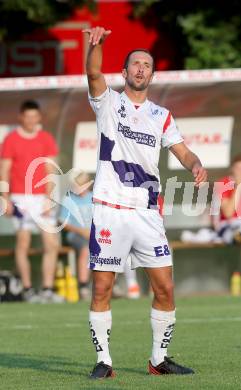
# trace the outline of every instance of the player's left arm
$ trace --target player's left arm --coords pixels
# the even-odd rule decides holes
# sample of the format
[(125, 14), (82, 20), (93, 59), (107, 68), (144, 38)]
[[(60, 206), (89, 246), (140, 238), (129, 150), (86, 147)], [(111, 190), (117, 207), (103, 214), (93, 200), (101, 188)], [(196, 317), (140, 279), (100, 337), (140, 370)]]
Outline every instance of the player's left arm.
[(198, 188), (202, 183), (207, 181), (207, 173), (206, 169), (202, 166), (201, 162), (197, 156), (183, 143), (185, 142), (183, 142), (176, 144), (172, 145), (169, 149), (178, 159), (183, 166), (188, 170), (191, 171), (194, 177), (195, 183), (195, 184)]

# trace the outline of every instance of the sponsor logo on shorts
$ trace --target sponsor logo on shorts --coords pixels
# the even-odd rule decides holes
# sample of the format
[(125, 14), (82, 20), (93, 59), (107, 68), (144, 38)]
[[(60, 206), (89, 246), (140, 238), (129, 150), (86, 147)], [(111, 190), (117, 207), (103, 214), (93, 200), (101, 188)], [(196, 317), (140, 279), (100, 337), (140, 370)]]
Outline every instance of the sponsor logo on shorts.
[(170, 250), (168, 246), (169, 245), (159, 245), (161, 246), (154, 247), (154, 249), (156, 257), (167, 256), (171, 255), (170, 254)]
[(113, 265), (120, 266), (121, 264), (121, 258), (113, 257), (104, 258), (96, 256), (90, 256), (90, 269), (94, 269), (96, 265), (97, 264), (101, 266), (106, 265)]
[(99, 236), (98, 241), (100, 243), (108, 244), (112, 244), (110, 243), (112, 242), (110, 238), (111, 234), (112, 233), (108, 230), (110, 229), (102, 229), (99, 234), (100, 234), (100, 238)]

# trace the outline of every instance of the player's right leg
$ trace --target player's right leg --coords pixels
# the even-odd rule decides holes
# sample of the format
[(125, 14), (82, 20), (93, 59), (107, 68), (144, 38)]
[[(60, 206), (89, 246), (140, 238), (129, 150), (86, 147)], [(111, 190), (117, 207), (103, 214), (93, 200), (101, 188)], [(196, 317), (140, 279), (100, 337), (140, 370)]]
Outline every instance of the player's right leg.
[(110, 307), (110, 302), (112, 294), (112, 291), (115, 279), (115, 273), (108, 271), (93, 271), (93, 275), (92, 298), (89, 316), (89, 323), (92, 340), (96, 350), (97, 356), (97, 362), (90, 376), (91, 379), (101, 379), (115, 376), (112, 368), (112, 362), (109, 350), (109, 340), (111, 331), (112, 319)]
[(89, 247), (90, 253), (90, 262), (89, 266), (93, 271), (93, 293), (90, 314), (90, 326), (92, 338), (97, 354), (97, 363), (91, 375), (91, 379), (104, 378), (113, 376), (112, 366), (112, 362), (109, 351), (109, 339), (111, 328), (111, 318), (110, 301), (112, 294), (113, 285), (115, 280), (115, 273), (123, 272), (126, 260), (128, 256), (132, 244), (133, 228), (130, 230), (129, 215), (130, 211), (112, 208), (104, 205), (94, 205), (92, 226), (91, 227)]

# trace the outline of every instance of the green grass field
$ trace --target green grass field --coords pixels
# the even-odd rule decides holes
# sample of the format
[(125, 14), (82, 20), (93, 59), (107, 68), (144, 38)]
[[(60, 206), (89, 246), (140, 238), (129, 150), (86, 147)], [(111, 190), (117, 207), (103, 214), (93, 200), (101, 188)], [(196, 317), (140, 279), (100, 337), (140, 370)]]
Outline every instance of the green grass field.
[(155, 377), (146, 375), (146, 369), (151, 347), (151, 334), (149, 320), (150, 299), (144, 298), (138, 301), (116, 300), (112, 304), (113, 326), (111, 341), (113, 364), (117, 374), (116, 378), (103, 381), (89, 381), (88, 374), (96, 360), (93, 346), (90, 342), (88, 323), (88, 304), (84, 303), (59, 305), (0, 304), (0, 390), (31, 390), (36, 389), (51, 390), (64, 389), (68, 390), (81, 389), (110, 389), (114, 390), (131, 389), (186, 389), (241, 389), (241, 298), (226, 297), (201, 297), (177, 299), (177, 325), (169, 353), (176, 361), (194, 368), (197, 374), (191, 376), (163, 376)]

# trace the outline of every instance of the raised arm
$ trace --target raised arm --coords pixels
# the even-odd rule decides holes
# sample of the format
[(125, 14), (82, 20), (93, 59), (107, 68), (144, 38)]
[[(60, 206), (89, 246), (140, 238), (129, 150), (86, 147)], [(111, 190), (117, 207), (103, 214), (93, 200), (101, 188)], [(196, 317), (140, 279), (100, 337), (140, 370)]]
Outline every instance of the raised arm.
[(89, 36), (89, 47), (87, 56), (86, 67), (86, 71), (88, 79), (89, 89), (91, 97), (97, 97), (104, 93), (107, 87), (106, 84), (105, 79), (101, 71), (102, 65), (102, 56), (103, 58), (102, 46), (107, 36), (111, 34), (111, 30), (106, 30), (102, 27), (97, 27), (89, 29), (84, 29), (82, 33), (87, 33)]
[(176, 156), (181, 163), (187, 170), (191, 171), (194, 177), (195, 181), (195, 184), (198, 188), (203, 182), (207, 181), (207, 173), (205, 169), (203, 167), (198, 157), (182, 142), (181, 142), (170, 147), (171, 152)]

